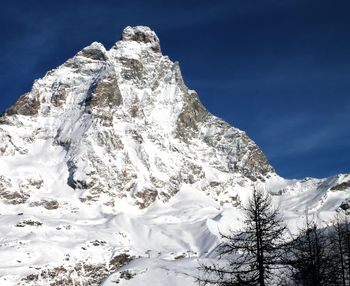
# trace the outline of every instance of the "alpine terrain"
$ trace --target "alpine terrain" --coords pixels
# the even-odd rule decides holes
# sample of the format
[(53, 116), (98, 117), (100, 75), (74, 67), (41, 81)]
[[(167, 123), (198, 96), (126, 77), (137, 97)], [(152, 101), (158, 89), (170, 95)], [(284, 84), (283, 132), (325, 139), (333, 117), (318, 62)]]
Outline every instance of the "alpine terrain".
[(0, 285), (100, 285), (107, 286), (164, 285), (173, 286), (196, 285), (194, 280), (200, 260), (214, 259), (212, 252), (220, 241), (220, 231), (242, 226), (242, 208), (254, 187), (264, 188), (273, 195), (273, 203), (279, 206), (287, 222), (290, 233), (295, 233), (304, 220), (303, 216), (306, 211), (315, 215), (321, 223), (327, 223), (337, 212), (350, 210), (350, 174), (344, 174), (324, 179), (286, 180), (277, 175), (258, 146), (243, 132), (209, 113), (201, 103), (196, 92), (187, 87), (182, 77), (179, 65), (162, 54), (157, 35), (149, 27), (138, 26), (125, 28), (119, 41), (109, 51), (100, 43), (94, 42), (60, 66), (34, 82), (32, 90), (24, 95), (0, 117)]

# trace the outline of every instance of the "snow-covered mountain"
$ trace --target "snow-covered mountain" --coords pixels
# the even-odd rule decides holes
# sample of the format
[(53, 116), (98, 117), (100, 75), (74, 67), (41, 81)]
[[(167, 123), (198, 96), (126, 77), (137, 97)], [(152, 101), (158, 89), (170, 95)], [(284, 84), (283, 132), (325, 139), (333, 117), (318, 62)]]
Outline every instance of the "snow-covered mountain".
[(195, 285), (191, 275), (196, 272), (197, 260), (204, 259), (217, 246), (219, 229), (239, 227), (242, 220), (240, 208), (256, 185), (263, 186), (274, 195), (274, 202), (279, 205), (288, 222), (291, 232), (295, 231), (306, 210), (317, 215), (321, 221), (328, 221), (337, 209), (350, 209), (350, 175), (340, 175), (325, 179), (286, 180), (278, 176), (258, 146), (243, 132), (209, 113), (201, 103), (196, 92), (187, 88), (182, 77), (178, 63), (162, 55), (158, 38), (148, 27), (125, 27), (120, 40), (109, 51), (96, 42), (85, 48), (58, 68), (47, 73), (42, 79), (36, 80), (31, 91), (23, 95), (0, 119), (0, 285), (118, 285), (157, 285)]

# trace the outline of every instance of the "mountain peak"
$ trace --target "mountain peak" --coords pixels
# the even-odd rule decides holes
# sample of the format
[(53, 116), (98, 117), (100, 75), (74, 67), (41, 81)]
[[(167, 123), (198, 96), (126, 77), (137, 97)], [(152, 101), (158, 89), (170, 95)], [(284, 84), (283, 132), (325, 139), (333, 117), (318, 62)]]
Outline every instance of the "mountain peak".
[[(46, 73), (43, 78), (36, 80), (31, 90), (22, 96), (0, 119), (0, 285), (73, 285), (78, 278), (86, 285), (130, 285), (153, 285), (155, 280), (138, 282), (148, 275), (160, 281), (176, 281), (182, 268), (196, 274), (198, 259), (216, 259), (212, 255), (220, 240), (220, 230), (228, 229), (228, 222), (238, 229), (242, 222), (241, 210), (253, 189), (264, 185), (273, 195), (273, 203), (284, 211), (293, 232), (300, 223), (301, 215), (307, 210), (325, 222), (338, 210), (350, 213), (350, 174), (324, 179), (286, 180), (278, 176), (259, 147), (243, 132), (211, 114), (202, 104), (196, 92), (188, 88), (181, 74), (180, 65), (161, 53), (157, 35), (148, 26), (125, 27), (120, 40), (108, 51), (98, 42), (90, 44), (60, 66)], [(176, 270), (174, 277), (158, 278), (158, 272), (172, 267)], [(131, 264), (105, 280), (107, 276), (136, 257), (135, 264)], [(168, 285), (195, 285), (182, 279)]]
[(167, 201), (177, 193), (184, 185), (189, 185), (210, 195), (225, 193), (237, 180), (242, 185), (249, 185), (254, 181), (263, 181), (274, 175), (274, 170), (256, 144), (243, 132), (231, 126), (208, 112), (202, 104), (196, 92), (188, 89), (182, 77), (179, 65), (160, 53), (159, 38), (150, 28), (142, 26), (125, 27), (120, 41), (107, 52), (102, 44), (95, 42), (82, 50), (75, 56), (59, 67), (47, 73), (45, 77), (36, 81), (31, 91), (22, 96), (7, 112), (8, 121), (16, 121), (17, 132), (13, 131), (14, 127), (0, 126), (0, 138), (5, 138), (0, 146), (0, 154), (13, 155), (31, 152), (25, 142), (37, 142), (48, 139), (49, 145), (62, 147), (65, 155), (60, 163), (66, 173), (61, 183), (69, 190), (73, 189), (81, 191), (80, 201), (92, 204), (97, 201), (106, 205), (113, 206), (119, 199), (124, 198), (142, 208), (146, 208), (156, 200)]
[(135, 41), (140, 43), (144, 43), (150, 45), (153, 50), (159, 52), (160, 50), (160, 44), (159, 39), (154, 31), (149, 28), (150, 27), (142, 26), (136, 26), (134, 27), (128, 26), (123, 30), (122, 35), (122, 41)]

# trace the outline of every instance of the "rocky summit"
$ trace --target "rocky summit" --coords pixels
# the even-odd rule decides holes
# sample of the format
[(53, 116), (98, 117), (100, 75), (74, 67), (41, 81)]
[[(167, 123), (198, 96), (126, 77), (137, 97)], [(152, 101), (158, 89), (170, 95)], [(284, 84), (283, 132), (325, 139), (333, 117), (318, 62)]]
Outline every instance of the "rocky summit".
[(240, 227), (241, 209), (254, 186), (262, 186), (269, 191), (286, 216), (291, 232), (295, 231), (305, 210), (317, 214), (321, 221), (327, 222), (336, 210), (347, 211), (350, 199), (350, 176), (345, 174), (323, 179), (286, 180), (277, 175), (261, 150), (245, 133), (208, 112), (199, 99), (197, 93), (186, 86), (178, 64), (162, 54), (158, 37), (149, 27), (125, 27), (119, 40), (109, 51), (100, 43), (94, 42), (57, 68), (48, 72), (44, 77), (35, 81), (31, 91), (23, 95), (0, 119), (0, 285), (118, 285), (155, 285), (152, 276), (169, 285), (196, 285), (192, 277), (200, 259), (206, 259), (219, 242), (219, 229)]

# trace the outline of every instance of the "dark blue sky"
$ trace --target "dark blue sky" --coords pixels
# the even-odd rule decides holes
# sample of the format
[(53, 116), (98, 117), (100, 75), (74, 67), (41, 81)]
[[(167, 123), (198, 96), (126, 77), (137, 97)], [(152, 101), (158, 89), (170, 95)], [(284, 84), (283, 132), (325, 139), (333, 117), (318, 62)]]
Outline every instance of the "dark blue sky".
[(30, 90), (33, 80), (43, 76), (45, 72), (59, 65), (93, 41), (100, 41), (109, 49), (119, 38), (123, 27), (130, 25), (147, 25), (156, 31), (161, 41), (162, 51), (172, 59), (179, 61), (187, 85), (198, 92), (203, 103), (211, 112), (247, 132), (263, 150), (280, 175), (290, 178), (299, 178), (307, 176), (322, 177), (350, 171), (350, 1), (332, 0), (298, 0), (184, 1), (72, 1), (30, 1), (2, 0), (0, 14), (1, 39), (0, 52), (0, 111), (4, 111), (23, 93)]

